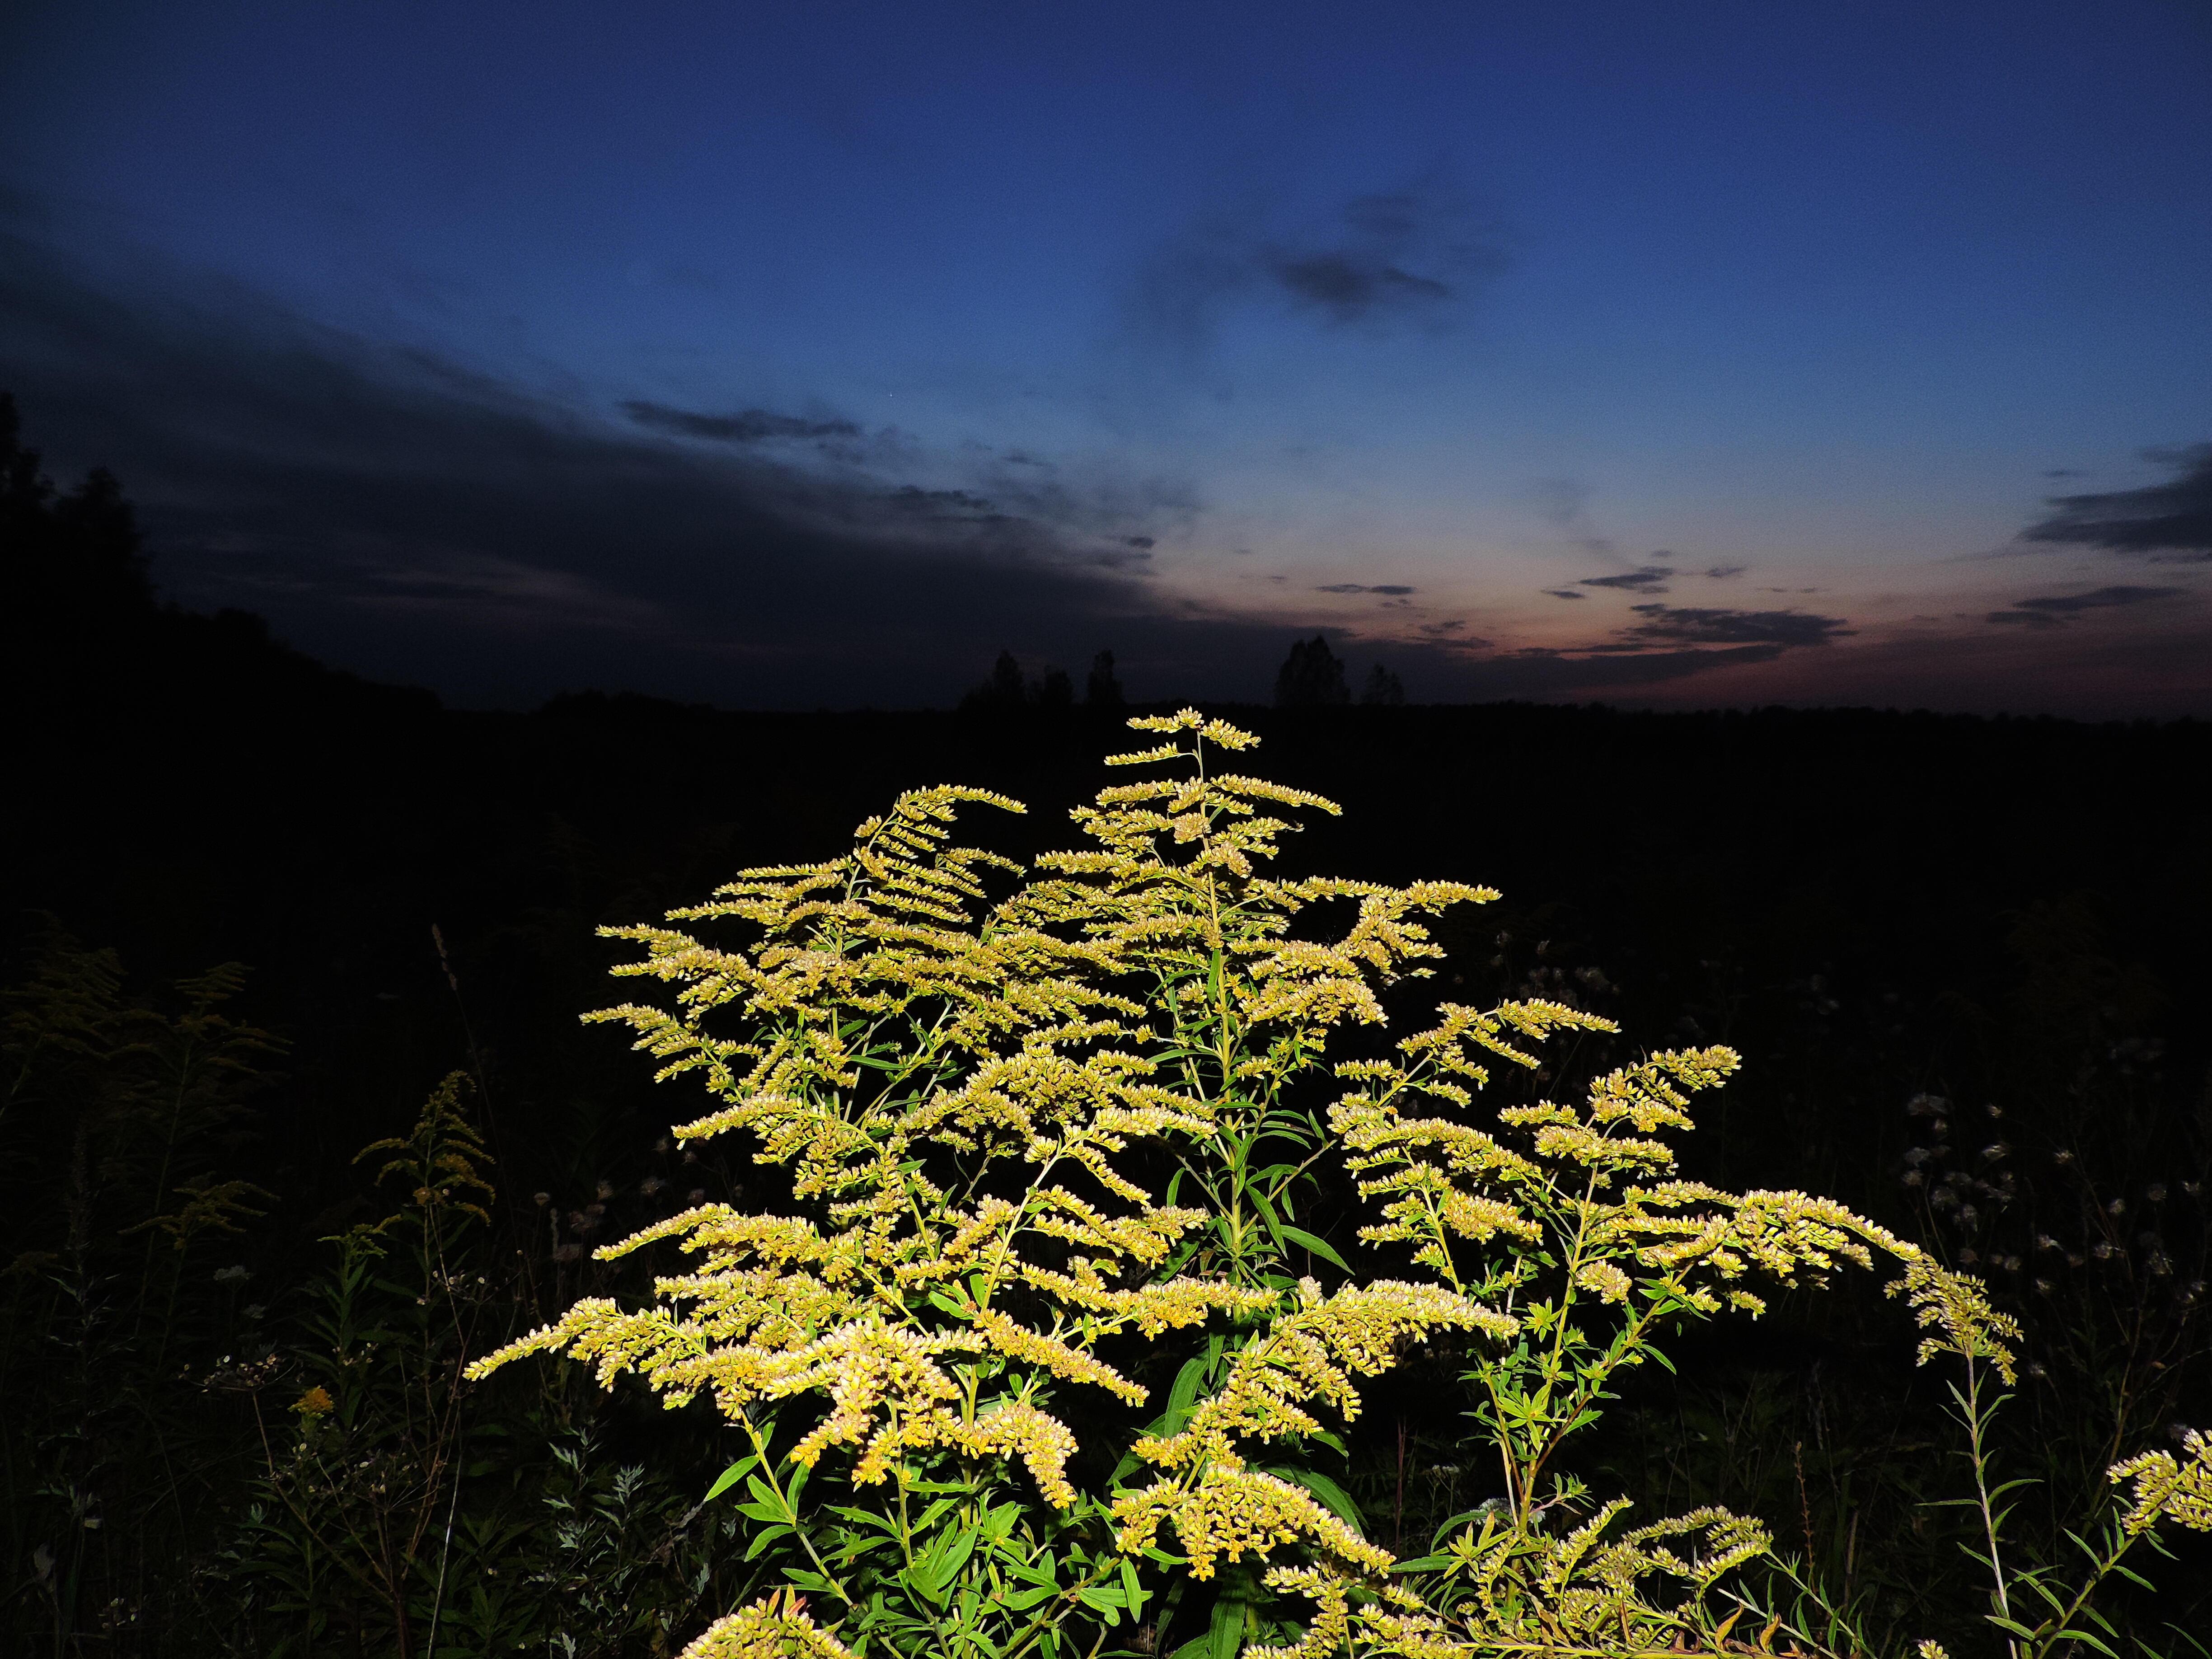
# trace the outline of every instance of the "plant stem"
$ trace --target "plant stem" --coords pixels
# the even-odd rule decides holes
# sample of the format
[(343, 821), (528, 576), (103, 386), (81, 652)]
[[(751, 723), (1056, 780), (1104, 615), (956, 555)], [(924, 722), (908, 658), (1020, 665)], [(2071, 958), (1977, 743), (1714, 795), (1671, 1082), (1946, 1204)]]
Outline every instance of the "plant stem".
[[(1971, 1356), (1966, 1357), (1966, 1388), (1962, 1398), (1974, 1475), (1978, 1508), (1983, 1522), (1995, 1589), (1995, 1605), (1999, 1617), (2010, 1620), (2007, 1576), (2002, 1565), (1998, 1534), (1998, 1520), (1993, 1510), (1987, 1472), (1989, 1455), (1984, 1443), (1986, 1416), (1980, 1401), (1981, 1374)], [(2008, 1638), (2008, 1648), (2014, 1659), (2022, 1659), (2022, 1650), (2018, 1640)]]

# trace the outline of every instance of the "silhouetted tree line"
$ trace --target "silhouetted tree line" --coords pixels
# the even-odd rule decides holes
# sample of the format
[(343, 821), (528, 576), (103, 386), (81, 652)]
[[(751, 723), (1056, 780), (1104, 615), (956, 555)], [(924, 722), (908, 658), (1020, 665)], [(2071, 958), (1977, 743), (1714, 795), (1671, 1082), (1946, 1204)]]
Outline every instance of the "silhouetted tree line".
[[(1011, 651), (1001, 651), (988, 678), (962, 698), (961, 709), (969, 713), (1066, 710), (1074, 706), (1073, 683), (1066, 672), (1049, 665), (1035, 676), (1027, 676)], [(1279, 708), (1327, 708), (1351, 703), (1345, 665), (1334, 654), (1324, 636), (1318, 635), (1310, 641), (1295, 641), (1276, 678), (1273, 702)], [(1113, 652), (1105, 649), (1096, 655), (1087, 677), (1084, 707), (1110, 714), (1125, 707), (1125, 698), (1115, 674)], [(1407, 699), (1397, 673), (1378, 663), (1371, 666), (1358, 700), (1362, 706), (1402, 706)]]
[[(988, 678), (963, 697), (959, 707), (964, 713), (1010, 713), (1026, 709), (1048, 713), (1070, 710), (1076, 705), (1071, 675), (1057, 665), (1047, 665), (1035, 677), (1026, 677), (1018, 659), (1008, 651), (1001, 651)], [(1094, 658), (1086, 679), (1084, 706), (1091, 711), (1111, 714), (1125, 706), (1122, 692), (1115, 672), (1115, 659), (1111, 650), (1101, 650)]]
[(427, 691), (376, 685), (327, 667), (274, 641), (262, 617), (234, 608), (204, 616), (157, 600), (134, 512), (111, 472), (94, 468), (73, 489), (59, 489), (44, 470), (40, 453), (24, 447), (15, 399), (0, 391), (0, 680), (15, 708), (46, 710), (75, 741), (78, 720), (191, 720), (218, 706), (235, 715), (317, 717), (347, 709), (435, 711), (437, 699)]

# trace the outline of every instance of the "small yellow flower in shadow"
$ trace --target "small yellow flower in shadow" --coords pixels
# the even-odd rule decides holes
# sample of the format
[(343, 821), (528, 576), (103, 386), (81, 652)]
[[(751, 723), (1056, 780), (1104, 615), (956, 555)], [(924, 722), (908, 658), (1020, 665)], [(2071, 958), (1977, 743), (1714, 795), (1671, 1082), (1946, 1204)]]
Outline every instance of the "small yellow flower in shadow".
[(289, 1409), (309, 1420), (319, 1419), (334, 1412), (336, 1401), (325, 1388), (317, 1385), (305, 1391)]

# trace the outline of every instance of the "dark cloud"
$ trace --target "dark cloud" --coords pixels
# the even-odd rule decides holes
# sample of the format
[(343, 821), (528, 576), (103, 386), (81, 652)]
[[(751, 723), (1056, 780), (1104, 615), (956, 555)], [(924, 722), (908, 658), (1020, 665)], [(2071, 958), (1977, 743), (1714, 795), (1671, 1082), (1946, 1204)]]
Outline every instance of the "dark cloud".
[(843, 419), (811, 420), (754, 409), (721, 416), (692, 412), (648, 401), (629, 400), (620, 405), (635, 422), (648, 428), (679, 435), (738, 444), (751, 443), (773, 439), (812, 439), (859, 436), (860, 428), (853, 422)]
[(1790, 611), (1752, 611), (1728, 609), (1671, 607), (1656, 604), (1644, 604), (1631, 608), (1645, 621), (1623, 631), (1626, 648), (1640, 648), (1642, 642), (1675, 641), (1732, 645), (1771, 644), (1782, 647), (1824, 645), (1854, 632), (1842, 619)]
[(1124, 544), (1134, 549), (1149, 550), (1156, 546), (1156, 539), (1151, 537), (1139, 535), (1123, 538)]
[(1110, 644), (1139, 696), (1264, 690), (1281, 657), (1280, 628), (1172, 611), (1141, 574), (1150, 550), (1130, 544), (1136, 525), (1196, 510), (1182, 486), (1133, 478), (1082, 487), (1024, 469), (1029, 492), (927, 486), (829, 457), (795, 466), (750, 444), (674, 442), (666, 425), (609, 424), (431, 355), (396, 349), (313, 325), (249, 292), (168, 269), (148, 289), (99, 281), (0, 222), (0, 381), (17, 394), (28, 436), (59, 474), (109, 465), (141, 506), (163, 590), (186, 605), (259, 610), (296, 646), (362, 673), (433, 685), (462, 703), (526, 705), (565, 686), (596, 684), (744, 706), (948, 703), (1008, 644), (1076, 661)]
[[(1762, 612), (1709, 608), (1680, 608), (1650, 602), (1631, 607), (1643, 620), (1601, 641), (1564, 647), (1527, 647), (1489, 655), (1475, 654), (1476, 641), (1449, 640), (1435, 625), (1422, 629), (1442, 646), (1469, 651), (1468, 672), (1476, 685), (1502, 685), (1509, 680), (1527, 689), (1494, 695), (1613, 695), (1629, 690), (1649, 690), (1726, 669), (1773, 662), (1805, 647), (1823, 645), (1851, 631), (1841, 619), (1791, 612)], [(1584, 597), (1570, 590), (1557, 590), (1562, 597)]]
[(1662, 592), (1668, 590), (1662, 585), (1678, 573), (1674, 568), (1659, 565), (1646, 565), (1631, 572), (1579, 580), (1577, 586), (1643, 592)]
[(1542, 590), (1548, 596), (1568, 600), (1585, 600), (1589, 596), (1585, 593), (1571, 589)]
[(1340, 322), (1354, 321), (1386, 307), (1450, 300), (1455, 291), (1447, 283), (1402, 271), (1393, 265), (1362, 263), (1345, 252), (1334, 252), (1279, 260), (1273, 270), (1278, 282), (1294, 297), (1322, 308)]
[(2192, 590), (2176, 586), (2108, 586), (2078, 594), (2033, 597), (2017, 601), (2010, 609), (1990, 612), (1984, 620), (1993, 623), (2014, 623), (2048, 627), (2059, 625), (2087, 611), (2131, 606), (2182, 596)]
[(1703, 573), (1707, 578), (1714, 580), (1727, 580), (1744, 574), (1747, 568), (1740, 565), (1718, 565), (1707, 569)]
[(1011, 515), (998, 513), (993, 501), (961, 489), (926, 489), (915, 485), (902, 485), (888, 492), (884, 499), (902, 510), (935, 517), (955, 516), (975, 521), (1007, 522)]
[(1127, 301), (1130, 322), (1142, 342), (1170, 344), (1188, 359), (1202, 355), (1232, 309), (1273, 300), (1337, 326), (1377, 332), (1443, 327), (1509, 264), (1495, 231), (1441, 177), (1431, 176), (1400, 191), (1358, 196), (1319, 222), (1297, 228), (1279, 224), (1267, 208), (1251, 201), (1214, 209), (1162, 245), (1145, 264)]
[(2087, 546), (2122, 554), (2164, 555), (2189, 559), (2212, 559), (2212, 443), (2146, 453), (2147, 458), (2174, 469), (2176, 476), (2163, 483), (2130, 490), (2063, 495), (2049, 499), (2055, 513), (2021, 534), (2023, 541)]
[(1396, 584), (1369, 585), (1345, 582), (1316, 586), (1314, 591), (1331, 594), (1367, 593), (1387, 596), (1403, 596), (1413, 594), (1417, 590), (1410, 586)]

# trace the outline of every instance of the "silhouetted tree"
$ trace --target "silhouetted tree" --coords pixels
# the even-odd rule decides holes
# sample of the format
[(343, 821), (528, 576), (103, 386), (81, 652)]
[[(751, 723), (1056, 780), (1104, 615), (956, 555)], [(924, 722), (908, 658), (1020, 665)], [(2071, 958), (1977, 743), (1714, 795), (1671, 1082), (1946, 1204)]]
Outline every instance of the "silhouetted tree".
[(963, 710), (1012, 713), (1025, 708), (1062, 710), (1071, 708), (1074, 702), (1072, 678), (1064, 669), (1048, 665), (1036, 679), (1026, 679), (1018, 660), (1010, 651), (1002, 651), (987, 680), (962, 700)]
[(1377, 663), (1371, 669), (1359, 696), (1360, 704), (1370, 706), (1401, 706), (1406, 700), (1403, 686), (1395, 672)]
[(969, 712), (1011, 712), (1021, 709), (1026, 700), (1026, 685), (1018, 663), (1011, 652), (1002, 650), (988, 678), (963, 698), (960, 707)]
[(1119, 709), (1124, 703), (1124, 696), (1115, 672), (1115, 659), (1111, 650), (1102, 650), (1095, 657), (1088, 675), (1085, 701), (1090, 707), (1107, 710)]
[(76, 490), (57, 497), (51, 480), (41, 471), (40, 454), (21, 447), (19, 418), (12, 397), (0, 392), (0, 595), (21, 627), (72, 629), (153, 611), (155, 602), (134, 516), (116, 478), (103, 469), (93, 471)]
[(1343, 665), (1330, 649), (1324, 636), (1317, 635), (1310, 641), (1295, 641), (1277, 678), (1274, 701), (1278, 708), (1345, 705), (1351, 701)]

